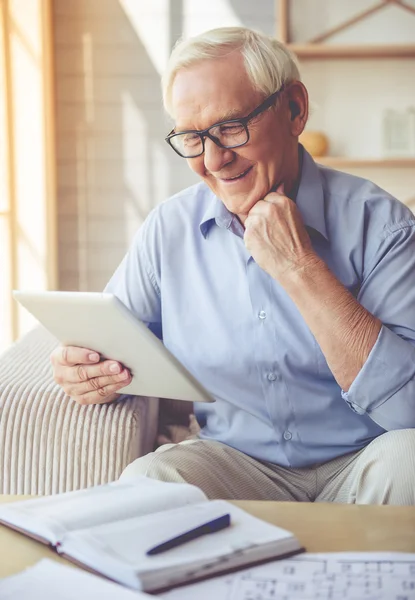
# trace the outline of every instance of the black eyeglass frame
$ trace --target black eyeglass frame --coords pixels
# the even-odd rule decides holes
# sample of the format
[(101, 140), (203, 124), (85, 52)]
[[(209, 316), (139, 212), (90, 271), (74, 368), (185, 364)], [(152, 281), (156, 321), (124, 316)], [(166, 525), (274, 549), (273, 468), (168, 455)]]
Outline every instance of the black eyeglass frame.
[[(272, 94), (267, 98), (249, 114), (245, 117), (222, 121), (214, 124), (204, 130), (188, 130), (177, 132), (173, 130), (166, 136), (165, 140), (178, 155), (183, 158), (196, 158), (202, 155), (205, 150), (205, 138), (208, 137), (210, 139), (219, 147), (227, 149), (231, 149), (243, 146), (249, 142), (250, 137), (248, 123), (254, 118), (269, 108), (273, 105), (278, 95), (284, 91), (284, 84), (281, 88)], [(246, 131), (247, 137), (245, 142), (233, 145), (232, 146), (224, 145), (213, 135), (209, 132), (213, 128), (232, 123), (241, 123)], [(175, 148), (171, 142), (172, 139), (177, 136), (190, 133), (198, 135), (202, 143), (202, 149), (200, 153), (190, 156), (186, 156), (182, 154)]]

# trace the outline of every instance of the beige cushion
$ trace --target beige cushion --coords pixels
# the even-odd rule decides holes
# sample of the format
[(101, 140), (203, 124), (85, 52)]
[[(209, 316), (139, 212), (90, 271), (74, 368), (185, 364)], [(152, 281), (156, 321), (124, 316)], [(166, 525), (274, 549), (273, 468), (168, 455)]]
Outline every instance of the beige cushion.
[(157, 426), (158, 399), (132, 396), (120, 401), (105, 405), (80, 406), (70, 399), (53, 380), (49, 356), (57, 342), (43, 327), (37, 327), (14, 345), (0, 357), (0, 494), (47, 494), (67, 491), (107, 482), (117, 478), (128, 463), (153, 449)]

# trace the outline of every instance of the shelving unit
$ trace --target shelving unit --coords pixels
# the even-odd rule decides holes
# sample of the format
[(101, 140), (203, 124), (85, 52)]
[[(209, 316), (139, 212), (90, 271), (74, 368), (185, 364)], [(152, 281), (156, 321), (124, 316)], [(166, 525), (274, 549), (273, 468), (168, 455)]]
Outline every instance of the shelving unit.
[(391, 45), (387, 46), (369, 45), (354, 45), (356, 46), (318, 44), (314, 43), (306, 44), (292, 44), (288, 43), (287, 46), (291, 50), (301, 59), (340, 59), (344, 58), (348, 59), (353, 58), (415, 58), (415, 45)]
[[(399, 45), (395, 44), (375, 45), (361, 45), (329, 44), (325, 42), (334, 35), (343, 31), (364, 20), (369, 16), (380, 11), (388, 6), (393, 5), (415, 15), (415, 7), (406, 3), (405, 0), (379, 0), (376, 4), (344, 21), (305, 43), (292, 43), (290, 36), (290, 0), (276, 0), (277, 4), (276, 14), (278, 19), (277, 28), (278, 39), (286, 44), (289, 49), (293, 51), (300, 60), (315, 59), (319, 60), (342, 59), (415, 59), (415, 44)], [(326, 156), (322, 157), (315, 157), (316, 161), (327, 166), (350, 168), (356, 167), (405, 168), (415, 168), (415, 157), (389, 158), (362, 158), (342, 156)]]
[(288, 46), (301, 59), (314, 58), (328, 59), (333, 58), (415, 58), (415, 45), (408, 44), (402, 45), (332, 45), (323, 43), (334, 35), (343, 31), (364, 20), (369, 16), (380, 11), (387, 6), (394, 5), (415, 15), (415, 8), (402, 0), (381, 0), (375, 5), (370, 8), (359, 13), (304, 44), (291, 43), (290, 37), (289, 14), (290, 0), (277, 0), (277, 7), (278, 23), (277, 28), (279, 40)]
[(321, 164), (332, 167), (369, 167), (392, 168), (412, 168), (415, 170), (415, 158), (361, 158), (326, 156), (320, 156), (322, 157), (315, 156), (315, 161)]

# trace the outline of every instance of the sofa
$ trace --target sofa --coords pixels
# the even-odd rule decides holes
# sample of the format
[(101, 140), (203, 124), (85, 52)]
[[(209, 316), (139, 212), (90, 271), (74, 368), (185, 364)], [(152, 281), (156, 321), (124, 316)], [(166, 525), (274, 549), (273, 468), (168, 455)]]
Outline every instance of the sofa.
[(180, 441), (197, 432), (197, 424), (192, 413), (192, 403), (175, 400), (130, 396), (108, 404), (79, 406), (53, 381), (50, 354), (59, 342), (41, 326), (37, 326), (10, 347), (0, 358), (0, 494), (46, 495), (79, 489), (116, 480), (129, 463), (163, 443)]

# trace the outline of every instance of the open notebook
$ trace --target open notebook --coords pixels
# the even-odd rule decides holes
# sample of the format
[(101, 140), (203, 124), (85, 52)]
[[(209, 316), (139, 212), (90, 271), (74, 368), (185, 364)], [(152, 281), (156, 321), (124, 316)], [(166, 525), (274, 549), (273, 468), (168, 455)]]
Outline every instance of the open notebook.
[[(133, 483), (118, 482), (63, 494), (2, 505), (0, 509), (0, 522), (53, 547), (56, 551), (80, 565), (134, 589), (152, 591), (168, 588), (212, 575), (273, 558), (287, 556), (302, 550), (293, 534), (254, 517), (230, 503), (221, 500), (209, 501), (200, 489), (188, 484), (165, 483), (139, 476)], [(201, 537), (157, 555), (147, 556), (147, 550), (223, 514), (230, 514), (232, 525), (221, 531)]]

